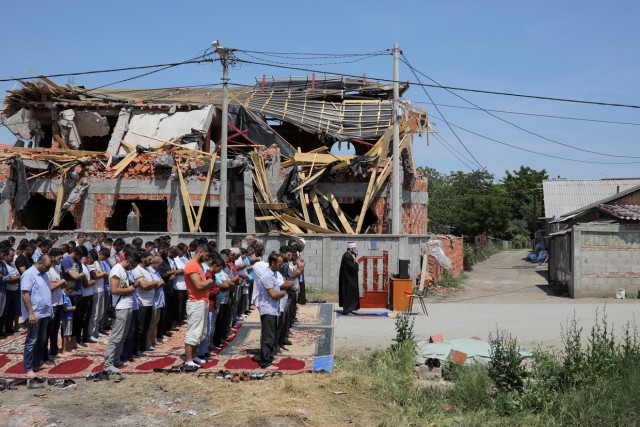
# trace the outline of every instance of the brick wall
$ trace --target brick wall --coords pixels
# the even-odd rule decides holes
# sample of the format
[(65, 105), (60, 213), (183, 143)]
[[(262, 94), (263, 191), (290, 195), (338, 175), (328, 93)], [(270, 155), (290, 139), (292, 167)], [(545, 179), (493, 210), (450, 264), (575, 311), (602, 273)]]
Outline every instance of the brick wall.
[[(449, 272), (453, 277), (459, 276), (463, 271), (463, 260), (464, 256), (463, 251), (463, 238), (461, 237), (446, 235), (439, 235), (435, 238), (442, 242), (443, 247), (445, 254), (452, 262), (452, 266)], [(437, 261), (434, 257), (430, 256), (429, 259), (429, 274), (433, 279), (436, 282), (440, 281), (444, 274), (445, 270)]]

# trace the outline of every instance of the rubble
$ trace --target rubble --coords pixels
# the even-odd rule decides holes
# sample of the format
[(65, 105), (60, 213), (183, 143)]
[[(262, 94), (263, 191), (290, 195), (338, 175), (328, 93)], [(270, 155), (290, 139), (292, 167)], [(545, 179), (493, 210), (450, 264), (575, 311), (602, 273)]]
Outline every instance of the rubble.
[[(387, 186), (392, 169), (390, 87), (377, 83), (327, 76), (323, 79), (274, 78), (247, 88), (236, 88), (230, 91), (229, 126), (229, 168), (250, 171), (254, 194), (245, 194), (245, 202), (252, 200), (256, 231), (290, 234), (353, 234), (381, 232), (386, 218), (379, 214), (375, 225), (365, 219), (379, 197), (388, 198), (382, 191)], [(0, 147), (0, 163), (18, 159), (25, 162), (27, 180), (55, 180), (82, 189), (97, 179), (128, 180), (177, 180), (188, 229), (193, 232), (200, 230), (205, 202), (212, 188), (218, 189), (219, 143), (212, 142), (220, 131), (219, 93), (211, 89), (183, 90), (179, 88), (164, 90), (88, 89), (71, 85), (61, 86), (41, 76), (38, 82), (21, 81), (22, 88), (9, 91), (0, 118), (15, 135), (36, 148)], [(411, 191), (420, 175), (413, 168), (411, 149), (414, 134), (428, 131), (426, 112), (408, 108), (402, 118), (400, 147), (405, 189)], [(336, 193), (333, 188), (346, 183), (360, 184), (362, 189), (351, 196)], [(352, 144), (356, 154), (338, 155), (330, 152), (332, 144)], [(57, 200), (55, 218), (83, 197), (82, 193), (63, 204)], [(190, 181), (204, 181), (202, 195), (190, 194), (188, 187)], [(345, 211), (345, 199), (356, 199), (360, 202)], [(426, 234), (426, 199), (422, 216)], [(57, 198), (65, 197), (60, 184)], [(427, 191), (424, 182), (417, 191)]]

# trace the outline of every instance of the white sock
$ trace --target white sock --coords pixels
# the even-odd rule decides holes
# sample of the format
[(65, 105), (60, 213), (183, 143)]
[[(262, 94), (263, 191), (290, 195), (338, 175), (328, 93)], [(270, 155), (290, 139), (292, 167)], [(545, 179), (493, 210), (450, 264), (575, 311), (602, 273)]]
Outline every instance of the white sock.
[(198, 357), (194, 357), (193, 362), (197, 363), (198, 364), (204, 363), (204, 360), (203, 360)]
[(195, 358), (194, 361), (188, 362), (187, 361), (186, 365), (190, 366), (201, 367), (196, 363), (195, 362)]

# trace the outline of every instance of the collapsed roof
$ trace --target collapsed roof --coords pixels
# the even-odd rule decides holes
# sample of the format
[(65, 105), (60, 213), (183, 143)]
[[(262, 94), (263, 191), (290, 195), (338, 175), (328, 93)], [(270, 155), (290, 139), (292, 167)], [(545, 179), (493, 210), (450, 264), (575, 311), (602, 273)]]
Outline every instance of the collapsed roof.
[[(361, 233), (364, 214), (391, 174), (392, 85), (333, 76), (312, 77), (264, 79), (251, 86), (234, 87), (229, 90), (229, 155), (235, 166), (249, 164), (252, 169), (257, 212), (262, 212), (261, 223), (263, 230), (279, 229), (293, 233), (314, 232)], [(146, 178), (164, 176), (168, 179), (203, 179), (208, 183), (216, 180), (214, 164), (219, 150), (221, 89), (201, 88), (127, 89), (90, 89), (78, 86), (60, 86), (41, 76), (39, 82), (21, 82), (22, 88), (9, 91), (0, 114), (0, 119), (18, 139), (17, 146), (30, 146), (34, 149), (0, 153), (0, 161), (16, 158), (45, 160), (45, 170), (32, 171), (28, 179), (62, 177), (72, 170), (79, 176)], [(338, 176), (344, 181), (369, 183), (361, 214), (350, 218), (343, 214), (334, 196), (314, 188), (319, 181), (330, 182)], [(413, 134), (428, 130), (427, 111), (411, 108), (401, 118), (401, 161), (408, 188), (415, 182), (416, 172), (411, 153)], [(267, 184), (265, 161), (272, 153), (266, 149), (278, 147), (288, 178), (276, 195)], [(355, 147), (355, 155), (336, 156), (328, 151), (335, 144), (349, 143)], [(195, 212), (187, 194), (185, 200), (187, 215)], [(409, 87), (403, 84), (402, 93)]]

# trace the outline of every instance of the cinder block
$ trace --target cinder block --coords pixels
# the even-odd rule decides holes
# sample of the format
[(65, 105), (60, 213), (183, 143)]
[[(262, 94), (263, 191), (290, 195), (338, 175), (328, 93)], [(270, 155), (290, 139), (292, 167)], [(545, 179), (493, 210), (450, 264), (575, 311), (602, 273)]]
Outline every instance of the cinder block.
[(422, 365), (417, 368), (418, 379), (423, 380), (438, 380), (442, 378), (442, 368), (430, 368), (426, 365)]
[(430, 336), (429, 341), (431, 343), (436, 343), (443, 342), (444, 340), (444, 338), (442, 334), (434, 334)]
[(455, 363), (461, 366), (463, 366), (467, 358), (467, 354), (457, 350), (452, 349), (447, 357), (447, 360), (453, 361)]

